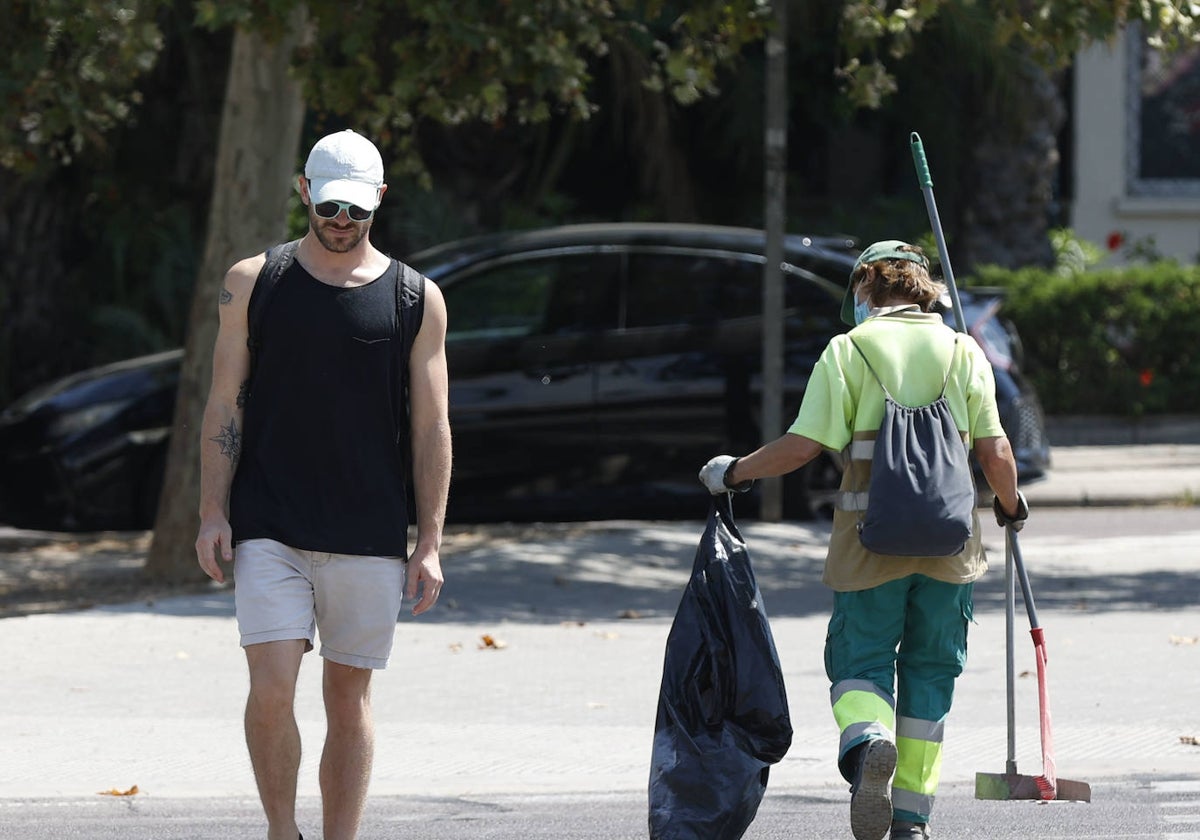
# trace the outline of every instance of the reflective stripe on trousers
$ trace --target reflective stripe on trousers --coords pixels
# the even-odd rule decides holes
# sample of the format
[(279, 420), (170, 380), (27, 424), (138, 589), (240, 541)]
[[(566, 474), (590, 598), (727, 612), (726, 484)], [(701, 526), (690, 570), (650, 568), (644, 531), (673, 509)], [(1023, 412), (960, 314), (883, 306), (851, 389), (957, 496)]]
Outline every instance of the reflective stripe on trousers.
[(831, 686), (831, 700), (834, 716), (841, 732), (839, 759), (854, 746), (871, 738), (883, 738), (894, 741), (895, 718), (892, 697), (867, 680), (843, 680)]
[(896, 745), (898, 756), (892, 796), (894, 810), (901, 813), (900, 818), (920, 822), (927, 821), (932, 809), (940, 778), (944, 722), (901, 717), (898, 721)]
[(972, 613), (972, 585), (943, 583), (921, 575), (913, 575), (866, 590), (836, 593), (825, 648), (826, 671), (830, 679), (833, 712), (841, 733), (838, 752), (839, 764), (848, 750), (870, 737), (895, 738), (899, 758), (893, 789), (893, 803), (897, 819), (927, 822), (940, 779), (944, 721), (950, 709), (955, 681), (965, 664), (967, 627)]

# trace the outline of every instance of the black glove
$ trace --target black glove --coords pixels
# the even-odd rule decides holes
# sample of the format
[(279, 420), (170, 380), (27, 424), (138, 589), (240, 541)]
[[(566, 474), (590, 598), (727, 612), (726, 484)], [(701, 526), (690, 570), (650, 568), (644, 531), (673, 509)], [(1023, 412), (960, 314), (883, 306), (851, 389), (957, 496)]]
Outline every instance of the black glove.
[(993, 509), (997, 523), (1002, 527), (1010, 526), (1016, 531), (1021, 531), (1029, 515), (1029, 508), (1026, 500), (1022, 493), (1017, 491), (1017, 512), (1010, 516), (1004, 509), (998, 496), (994, 496)]

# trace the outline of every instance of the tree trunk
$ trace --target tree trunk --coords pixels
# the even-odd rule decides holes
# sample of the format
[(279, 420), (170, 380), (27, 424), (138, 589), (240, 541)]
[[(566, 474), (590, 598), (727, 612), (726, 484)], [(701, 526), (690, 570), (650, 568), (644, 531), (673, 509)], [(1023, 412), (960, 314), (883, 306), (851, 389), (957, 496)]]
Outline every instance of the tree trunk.
[(63, 372), (54, 365), (66, 356), (74, 366), (87, 361), (79, 331), (63, 328), (77, 325), (76, 311), (67, 311), (78, 296), (72, 293), (81, 268), (87, 264), (87, 250), (81, 247), (80, 218), (82, 214), (78, 171), (72, 167), (41, 178), (14, 179), (9, 173), (0, 195), (0, 243), (6, 258), (0, 265), (0, 406)]
[(218, 298), (225, 272), (233, 263), (280, 241), (285, 233), (287, 201), (296, 167), (304, 108), (300, 89), (288, 73), (293, 50), (306, 27), (298, 16), (287, 35), (269, 43), (259, 35), (238, 31), (234, 39), (219, 139), (212, 200), (203, 257), (193, 296), (164, 484), (145, 572), (148, 579), (171, 584), (204, 578), (196, 562), (194, 544), (198, 524), (200, 427), (211, 376), (212, 351), (218, 326)]
[(972, 156), (974, 188), (965, 197), (961, 250), (963, 271), (986, 263), (1012, 268), (1030, 265), (1051, 266), (1055, 258), (1048, 237), (1059, 157), (1056, 137), (1065, 117), (1065, 109), (1057, 81), (1029, 58), (1021, 66), (1022, 102), (1001, 114), (996, 107), (982, 117), (982, 126), (973, 133), (979, 139)]
[(688, 156), (672, 129), (671, 116), (675, 103), (668, 91), (650, 91), (642, 84), (648, 73), (647, 58), (635, 47), (622, 39), (610, 44), (609, 62), (612, 86), (612, 101), (607, 105), (617, 139), (636, 164), (640, 193), (654, 201), (666, 222), (695, 222), (698, 216), (694, 182), (688, 168)]

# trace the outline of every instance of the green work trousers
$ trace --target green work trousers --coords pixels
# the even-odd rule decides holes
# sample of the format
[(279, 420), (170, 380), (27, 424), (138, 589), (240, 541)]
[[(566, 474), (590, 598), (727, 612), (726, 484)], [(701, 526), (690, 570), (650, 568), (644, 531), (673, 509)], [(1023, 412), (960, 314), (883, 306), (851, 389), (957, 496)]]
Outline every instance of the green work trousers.
[(955, 679), (960, 675), (966, 662), (967, 628), (973, 617), (972, 584), (950, 584), (915, 574), (867, 590), (836, 593), (825, 648), (826, 671), (831, 683), (831, 703), (841, 734), (838, 757), (842, 774), (852, 783), (855, 768), (842, 761), (850, 750), (871, 738), (886, 738), (896, 742), (898, 757), (892, 793), (895, 819), (928, 822), (940, 778), (944, 721), (951, 707)]

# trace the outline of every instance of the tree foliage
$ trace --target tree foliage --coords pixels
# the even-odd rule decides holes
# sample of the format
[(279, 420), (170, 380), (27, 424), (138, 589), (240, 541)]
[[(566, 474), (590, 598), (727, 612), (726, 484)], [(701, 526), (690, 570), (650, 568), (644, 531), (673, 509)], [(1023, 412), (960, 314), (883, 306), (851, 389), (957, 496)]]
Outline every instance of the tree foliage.
[(155, 64), (163, 39), (153, 17), (164, 0), (7, 0), (4, 6), (0, 61), (0, 166), (23, 174), (69, 164), (88, 148), (104, 147), (106, 134), (128, 119), (141, 98), (136, 83)]
[[(308, 0), (193, 0), (197, 22), (208, 27), (246, 27), (270, 38), (298, 6), (307, 5), (315, 37), (293, 57), (311, 110), (348, 116), (391, 147), (400, 169), (426, 176), (413, 134), (423, 120), (456, 126), (474, 120), (495, 125), (537, 123), (559, 112), (585, 119), (598, 107), (591, 94), (592, 61), (624, 43), (648, 55), (646, 85), (669, 92), (679, 103), (691, 103), (715, 90), (719, 69), (737, 58), (746, 45), (761, 38), (769, 24), (770, 0), (695, 0), (689, 3), (641, 0)], [(4, 48), (0, 53), (0, 167), (23, 172), (69, 163), (90, 147), (104, 147), (106, 134), (129, 117), (139, 103), (138, 78), (152, 66), (163, 43), (154, 16), (170, 0), (5, 0)], [(992, 36), (998, 45), (1022, 45), (1049, 67), (1060, 67), (1088, 42), (1109, 37), (1131, 22), (1139, 22), (1152, 45), (1169, 48), (1200, 39), (1200, 7), (1186, 0), (843, 0), (838, 38), (843, 58), (835, 71), (844, 98), (855, 107), (876, 108), (896, 90), (895, 65), (912, 52), (922, 30), (946, 11), (982, 9), (993, 22)]]
[(1130, 23), (1138, 22), (1153, 46), (1170, 49), (1200, 40), (1200, 6), (1187, 0), (898, 0), (847, 0), (843, 5), (840, 39), (846, 57), (838, 72), (846, 96), (858, 107), (874, 108), (896, 90), (894, 64), (912, 52), (918, 34), (937, 17), (949, 10), (981, 9), (995, 22), (990, 35), (997, 46), (1021, 46), (1047, 67), (1055, 70), (1069, 63), (1081, 48), (1094, 41), (1108, 39)]
[[(593, 97), (591, 61), (608, 54), (617, 42), (633, 44), (648, 57), (645, 85), (668, 92), (680, 103), (690, 103), (713, 91), (719, 67), (736, 59), (746, 44), (761, 37), (770, 12), (765, 0), (707, 1), (685, 4), (686, 12), (658, 0), (431, 0), (398, 3), (393, 0), (310, 0), (308, 6), (314, 37), (295, 55), (295, 69), (304, 86), (307, 107), (318, 113), (353, 114), (357, 125), (391, 149), (397, 170), (428, 179), (416, 142), (416, 128), (425, 121), (454, 127), (475, 121), (495, 126), (538, 124), (559, 113), (586, 120), (598, 107)], [(198, 2), (199, 19), (208, 26), (249, 25), (270, 33), (295, 2), (291, 0)]]

